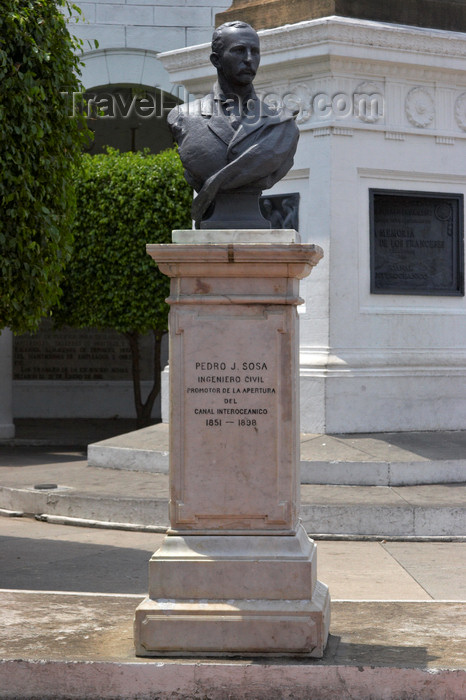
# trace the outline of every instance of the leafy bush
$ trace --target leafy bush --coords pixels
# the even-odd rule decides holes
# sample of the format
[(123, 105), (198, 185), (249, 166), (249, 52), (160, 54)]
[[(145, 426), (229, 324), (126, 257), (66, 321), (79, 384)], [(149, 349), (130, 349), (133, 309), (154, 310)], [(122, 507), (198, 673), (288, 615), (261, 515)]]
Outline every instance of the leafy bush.
[(87, 133), (82, 120), (68, 117), (65, 98), (61, 91), (79, 91), (79, 59), (75, 53), (81, 43), (69, 35), (65, 18), (60, 6), (73, 15), (73, 9), (81, 11), (64, 0), (3, 0), (0, 12), (0, 79), (1, 89), (0, 112), (0, 207), (1, 211), (0, 236), (0, 330), (7, 325), (16, 333), (35, 330), (41, 317), (45, 316), (59, 295), (59, 286), (64, 265), (71, 251), (71, 229), (74, 213), (74, 200), (71, 171), (79, 159)]
[[(149, 152), (122, 153), (110, 148), (107, 153), (93, 156), (83, 154), (81, 167), (76, 177), (77, 213), (74, 228), (74, 250), (65, 272), (65, 280), (62, 286), (63, 296), (59, 306), (54, 311), (55, 323), (81, 327), (111, 328), (125, 334), (131, 347), (135, 401), (139, 423), (147, 425), (154, 401), (160, 390), (160, 344), (167, 327), (168, 307), (165, 300), (169, 290), (169, 279), (159, 272), (154, 262), (145, 251), (145, 243), (171, 243), (171, 229), (191, 227), (190, 211), (192, 193), (184, 178), (181, 162), (175, 148), (152, 156)], [(145, 403), (142, 403), (139, 374), (139, 334), (154, 333), (154, 375), (152, 389)]]

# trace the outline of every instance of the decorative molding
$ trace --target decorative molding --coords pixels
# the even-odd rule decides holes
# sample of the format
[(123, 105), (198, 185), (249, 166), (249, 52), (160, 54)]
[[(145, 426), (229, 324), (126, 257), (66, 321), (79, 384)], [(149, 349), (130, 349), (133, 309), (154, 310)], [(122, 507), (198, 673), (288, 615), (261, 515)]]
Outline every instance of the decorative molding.
[(437, 55), (457, 57), (464, 60), (466, 44), (466, 35), (462, 33), (391, 24), (383, 24), (367, 20), (357, 20), (335, 16), (328, 18), (307, 21), (259, 32), (264, 52), (271, 51), (294, 49), (326, 42), (343, 43), (347, 45), (365, 46), (378, 49), (391, 49), (423, 54), (427, 56)]
[(377, 83), (370, 81), (363, 81), (357, 85), (353, 93), (353, 103), (354, 115), (360, 120), (366, 123), (374, 124), (384, 116), (384, 91), (382, 86)]
[(321, 137), (330, 136), (331, 134), (331, 128), (329, 127), (325, 127), (323, 128), (314, 128), (313, 133), (314, 137)]
[(406, 96), (405, 107), (406, 115), (410, 123), (414, 126), (421, 128), (425, 128), (431, 125), (435, 116), (435, 105), (433, 97), (427, 89), (423, 87), (415, 87), (410, 90)]
[(455, 115), (455, 119), (459, 127), (464, 131), (466, 131), (466, 92), (464, 92), (458, 96), (455, 103), (455, 109), (454, 113)]
[(460, 349), (443, 348), (426, 350), (414, 348), (382, 349), (370, 348), (353, 349), (300, 346), (300, 376), (326, 376), (330, 375), (363, 376), (412, 376), (416, 375), (441, 376), (445, 375), (466, 376), (466, 350)]
[(358, 168), (357, 170), (359, 177), (371, 178), (381, 180), (383, 179), (388, 180), (420, 182), (428, 182), (434, 185), (441, 183), (458, 185), (460, 184), (466, 186), (466, 175), (464, 172), (455, 174), (453, 173), (442, 173), (440, 172), (434, 173), (411, 171), (382, 169), (374, 168)]
[(450, 137), (442, 136), (437, 136), (436, 138), (436, 142), (437, 144), (446, 145), (450, 145), (454, 146), (455, 144), (455, 139)]
[(334, 126), (333, 128), (332, 126), (332, 133), (336, 135), (343, 136), (352, 137), (354, 134), (354, 130), (351, 128), (346, 128), (338, 127)]
[[(322, 54), (322, 58), (326, 58), (325, 69), (332, 72), (364, 77), (368, 75), (372, 75), (371, 81), (385, 81), (392, 77), (397, 83), (400, 79), (415, 82), (422, 76), (422, 81), (429, 82), (439, 81), (443, 83), (448, 82), (456, 87), (463, 85), (466, 87), (466, 75), (464, 67), (443, 67), (416, 62), (410, 63), (407, 55), (397, 55), (395, 62), (386, 51), (382, 57), (375, 55), (364, 60), (359, 57), (344, 54), (340, 56)], [(307, 73), (315, 74), (313, 65), (311, 70), (308, 64)]]
[(405, 139), (405, 134), (404, 134), (400, 132), (396, 132), (386, 131), (385, 134), (385, 139), (387, 140), (391, 140), (404, 141)]
[[(269, 55), (291, 51), (295, 54), (302, 54), (312, 56), (328, 51), (328, 44), (336, 44), (341, 51), (342, 45), (356, 47), (359, 53), (361, 48), (401, 51), (405, 53), (405, 63), (410, 55), (415, 56), (418, 62), (420, 54), (426, 56), (426, 64), (433, 55), (458, 59), (463, 63), (466, 52), (466, 34), (454, 32), (396, 25), (338, 17), (326, 18), (301, 22), (291, 25), (260, 31), (262, 57), (265, 62)], [(166, 69), (170, 72), (198, 69), (207, 66), (209, 62), (210, 44), (201, 45), (162, 53), (160, 57)]]
[(351, 137), (354, 135), (354, 128), (346, 128), (334, 126), (330, 126), (327, 127), (312, 128), (313, 133), (314, 137), (323, 137), (332, 135)]

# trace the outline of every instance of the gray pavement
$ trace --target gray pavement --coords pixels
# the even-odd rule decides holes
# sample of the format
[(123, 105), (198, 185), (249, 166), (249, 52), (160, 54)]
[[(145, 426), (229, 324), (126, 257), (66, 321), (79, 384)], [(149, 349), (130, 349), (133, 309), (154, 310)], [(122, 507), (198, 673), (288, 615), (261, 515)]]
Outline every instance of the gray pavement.
[[(44, 591), (77, 591), (95, 593), (144, 594), (147, 589), (147, 567), (149, 558), (161, 543), (164, 535), (156, 533), (121, 531), (67, 526), (42, 522), (29, 518), (0, 518), (0, 589), (14, 589)], [(318, 541), (318, 577), (330, 586), (333, 599), (350, 600), (431, 601), (466, 601), (466, 543), (325, 541)]]
[(136, 596), (114, 596), (3, 591), (2, 596), (6, 611), (0, 627), (0, 698), (7, 700), (164, 700), (307, 700), (328, 700), (356, 698), (362, 700), (464, 700), (466, 677), (464, 606), (454, 603), (333, 602), (330, 640), (323, 659), (287, 658), (180, 659), (135, 658), (132, 640), (132, 617), (140, 599)]
[(122, 419), (118, 418), (102, 419), (39, 419), (35, 418), (25, 419), (15, 419), (15, 438), (3, 441), (4, 444), (28, 446), (61, 446), (74, 447), (85, 451), (90, 443), (99, 441), (137, 430), (136, 419)]

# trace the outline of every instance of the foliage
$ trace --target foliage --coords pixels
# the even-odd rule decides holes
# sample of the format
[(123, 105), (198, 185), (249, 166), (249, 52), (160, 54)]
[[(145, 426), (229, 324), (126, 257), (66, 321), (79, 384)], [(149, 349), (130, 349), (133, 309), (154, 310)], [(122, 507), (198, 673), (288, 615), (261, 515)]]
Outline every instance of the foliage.
[(0, 225), (0, 330), (7, 325), (15, 332), (33, 331), (59, 295), (59, 284), (63, 267), (71, 251), (71, 229), (74, 212), (72, 171), (79, 158), (87, 133), (81, 119), (69, 117), (63, 91), (79, 91), (79, 59), (75, 52), (82, 43), (69, 35), (63, 10), (75, 18), (74, 11), (82, 12), (66, 0), (3, 0), (0, 12), (0, 206), (2, 214)]
[[(76, 175), (77, 215), (74, 230), (75, 240), (72, 258), (66, 267), (62, 301), (54, 313), (55, 323), (81, 327), (111, 328), (125, 334), (131, 346), (136, 407), (140, 424), (148, 422), (153, 403), (160, 389), (160, 341), (167, 328), (168, 307), (165, 301), (169, 288), (169, 279), (161, 274), (145, 250), (146, 243), (171, 243), (171, 229), (191, 227), (190, 209), (192, 193), (184, 178), (181, 162), (175, 148), (152, 156), (149, 152), (123, 153), (109, 148), (107, 153), (93, 156), (83, 155), (81, 168)], [(138, 335), (154, 331), (154, 384), (145, 405), (141, 401), (138, 360)]]

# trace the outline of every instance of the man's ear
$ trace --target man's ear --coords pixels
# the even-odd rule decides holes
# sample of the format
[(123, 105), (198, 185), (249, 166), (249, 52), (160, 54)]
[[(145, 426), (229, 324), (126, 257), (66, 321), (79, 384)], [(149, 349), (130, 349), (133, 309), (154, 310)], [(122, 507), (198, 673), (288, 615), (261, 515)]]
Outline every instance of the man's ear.
[(213, 52), (210, 56), (210, 60), (214, 67), (218, 69), (220, 65), (220, 57), (217, 53)]

